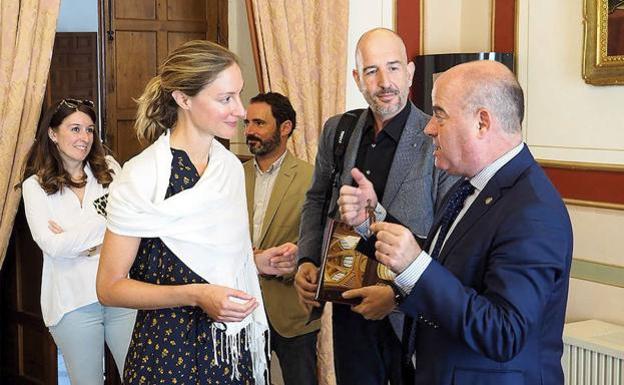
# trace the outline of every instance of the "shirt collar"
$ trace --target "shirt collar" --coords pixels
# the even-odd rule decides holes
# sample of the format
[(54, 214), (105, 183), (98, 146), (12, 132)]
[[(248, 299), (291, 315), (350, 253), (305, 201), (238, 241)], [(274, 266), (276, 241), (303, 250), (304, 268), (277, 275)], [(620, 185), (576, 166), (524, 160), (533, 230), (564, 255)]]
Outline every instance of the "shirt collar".
[(274, 172), (280, 168), (285, 158), (287, 151), (283, 151), (285, 152), (273, 163), (270, 166), (267, 170), (263, 172), (260, 168), (256, 160), (256, 157), (253, 158), (253, 163), (256, 171), (258, 175), (272, 174)]
[(85, 160), (83, 170), (86, 176), (87, 176), (87, 180), (89, 181), (93, 179), (94, 179), (94, 175), (91, 169), (89, 162)]
[[(396, 142), (398, 143), (402, 134), (405, 124), (409, 115), (411, 111), (411, 104), (409, 101), (404, 108), (396, 115), (385, 125), (380, 133), (384, 133)], [(372, 111), (369, 106), (369, 113), (367, 119), (367, 130), (372, 130), (374, 126), (374, 117)]]
[(487, 166), (478, 173), (472, 178), (470, 180), (471, 184), (479, 191), (483, 190), (486, 185), (489, 181), (499, 170), (519, 153), (524, 148), (524, 143), (521, 143), (504, 154), (496, 160)]

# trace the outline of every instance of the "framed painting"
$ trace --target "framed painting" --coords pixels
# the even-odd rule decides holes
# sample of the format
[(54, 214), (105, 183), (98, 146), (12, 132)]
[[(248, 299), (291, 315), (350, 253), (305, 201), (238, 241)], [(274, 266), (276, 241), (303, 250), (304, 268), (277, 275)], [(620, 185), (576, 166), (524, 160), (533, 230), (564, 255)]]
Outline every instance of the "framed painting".
[(584, 38), (583, 61), (583, 78), (587, 83), (597, 85), (605, 85), (624, 84), (624, 0), (584, 0)]

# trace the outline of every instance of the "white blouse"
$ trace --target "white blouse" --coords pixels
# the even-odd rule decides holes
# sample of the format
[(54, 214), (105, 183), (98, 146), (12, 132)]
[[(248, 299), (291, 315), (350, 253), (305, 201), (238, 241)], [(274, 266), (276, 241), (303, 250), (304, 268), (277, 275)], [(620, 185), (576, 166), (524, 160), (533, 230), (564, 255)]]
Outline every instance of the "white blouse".
[[(87, 178), (82, 205), (74, 192), (67, 187), (49, 196), (41, 187), (35, 174), (23, 182), (22, 188), (26, 217), (34, 240), (43, 252), (43, 267), (41, 289), (41, 309), (46, 326), (55, 326), (65, 314), (83, 306), (97, 302), (96, 288), (95, 284), (99, 258), (99, 248), (94, 252), (89, 252), (90, 248), (101, 246), (106, 228), (106, 219), (96, 211), (93, 202), (109, 191), (97, 182), (88, 164), (84, 168)], [(110, 169), (118, 175), (121, 169), (118, 163), (108, 155), (106, 159)], [(64, 230), (59, 234), (53, 233), (48, 227), (49, 219), (55, 222)]]

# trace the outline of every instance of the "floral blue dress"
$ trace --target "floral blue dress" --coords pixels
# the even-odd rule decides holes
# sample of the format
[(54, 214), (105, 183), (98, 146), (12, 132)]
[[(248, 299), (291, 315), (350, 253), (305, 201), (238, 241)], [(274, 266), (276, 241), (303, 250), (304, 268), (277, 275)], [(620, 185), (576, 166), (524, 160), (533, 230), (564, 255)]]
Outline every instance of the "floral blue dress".
[[(225, 325), (218, 323), (213, 326), (213, 321), (198, 307), (185, 306), (181, 307), (153, 310), (139, 310), (124, 368), (124, 384), (181, 384), (192, 385), (217, 384), (221, 385), (236, 384), (254, 384), (250, 351), (243, 350), (237, 366), (240, 376), (233, 376), (234, 369), (231, 363), (225, 362), (223, 341)], [(170, 251), (160, 238), (143, 238), (130, 273), (132, 279), (159, 285), (178, 285), (194, 283), (206, 283), (206, 281), (190, 269), (175, 255)], [(172, 196), (179, 192), (193, 187), (200, 177), (185, 151), (171, 149), (173, 156), (170, 179), (166, 197)], [(242, 343), (245, 337), (243, 329)]]

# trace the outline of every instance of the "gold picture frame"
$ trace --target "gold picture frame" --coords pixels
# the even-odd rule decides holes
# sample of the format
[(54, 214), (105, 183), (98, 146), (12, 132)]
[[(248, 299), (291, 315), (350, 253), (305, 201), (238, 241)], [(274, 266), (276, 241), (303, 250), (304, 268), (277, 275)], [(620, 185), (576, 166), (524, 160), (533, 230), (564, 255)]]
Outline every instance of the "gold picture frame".
[(586, 83), (596, 85), (607, 85), (624, 84), (624, 43), (619, 45), (621, 47), (614, 50), (610, 44), (614, 41), (620, 41), (614, 36), (609, 36), (609, 24), (614, 22), (612, 16), (616, 11), (624, 13), (624, 0), (584, 0), (584, 13), (583, 17), (584, 29), (583, 70), (583, 77)]

